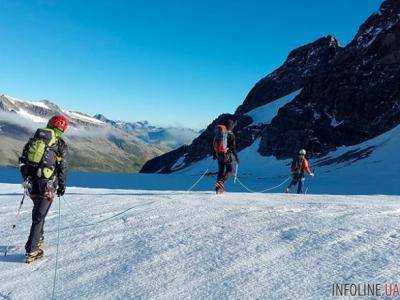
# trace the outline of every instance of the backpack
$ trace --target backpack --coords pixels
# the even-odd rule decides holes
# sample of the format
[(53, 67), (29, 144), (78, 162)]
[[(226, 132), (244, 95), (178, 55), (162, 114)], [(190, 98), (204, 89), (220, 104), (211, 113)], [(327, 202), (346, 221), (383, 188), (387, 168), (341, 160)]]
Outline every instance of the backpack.
[(302, 169), (302, 164), (303, 166), (304, 159), (298, 157), (294, 159), (293, 160), (291, 164), (291, 172), (293, 173), (297, 173), (297, 174), (301, 173)]
[(35, 166), (39, 166), (42, 162), (44, 158), (48, 148), (56, 143), (57, 139), (53, 130), (45, 128), (47, 129), (38, 129), (35, 134), (33, 138), (29, 142), (29, 146), (27, 150), (26, 158), (28, 163)]
[(227, 153), (228, 149), (228, 131), (225, 125), (218, 125), (216, 129), (216, 133), (214, 139), (213, 146), (215, 153), (219, 154), (222, 153)]

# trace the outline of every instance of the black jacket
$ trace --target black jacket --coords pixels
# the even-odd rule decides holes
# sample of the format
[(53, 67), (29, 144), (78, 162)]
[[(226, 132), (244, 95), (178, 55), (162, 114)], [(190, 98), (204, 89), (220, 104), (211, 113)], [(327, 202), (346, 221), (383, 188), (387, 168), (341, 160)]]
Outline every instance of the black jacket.
[[(60, 187), (65, 187), (66, 184), (68, 165), (67, 161), (68, 157), (68, 147), (65, 141), (60, 137), (57, 142), (53, 145), (47, 148), (47, 155), (49, 158), (46, 162), (45, 166), (54, 169), (54, 175), (52, 178), (57, 184)], [(28, 161), (28, 151), (31, 145), (31, 140), (25, 145), (21, 158), (20, 156), (21, 173), (25, 181), (29, 177), (33, 182), (41, 178), (37, 178), (37, 170), (42, 166), (32, 166)]]

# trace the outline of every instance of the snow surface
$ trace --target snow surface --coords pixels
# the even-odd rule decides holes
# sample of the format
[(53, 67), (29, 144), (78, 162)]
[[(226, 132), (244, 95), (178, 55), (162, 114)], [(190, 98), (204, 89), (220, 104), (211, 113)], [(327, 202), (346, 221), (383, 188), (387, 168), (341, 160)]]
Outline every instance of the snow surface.
[(44, 103), (40, 101), (25, 101), (25, 102), (35, 106), (40, 107), (45, 109), (49, 109), (49, 107)]
[(185, 154), (181, 156), (174, 164), (171, 168), (171, 170), (176, 170), (183, 166), (184, 162), (185, 162), (186, 154)]
[(102, 121), (92, 117), (87, 116), (83, 114), (76, 112), (69, 111), (65, 111), (67, 114), (68, 115), (73, 118), (83, 120), (83, 121), (92, 123), (96, 124), (100, 124), (104, 125), (105, 123)]
[(256, 108), (247, 113), (247, 115), (251, 117), (253, 120), (253, 124), (266, 124), (271, 122), (278, 112), (280, 108), (292, 101), (301, 91), (301, 89), (285, 96), (274, 101), (264, 105)]
[(27, 119), (36, 123), (44, 123), (48, 121), (46, 119), (35, 115), (30, 113), (25, 110), (21, 108), (19, 108), (17, 112), (20, 115), (26, 119)]
[[(210, 298), (319, 299), (330, 298), (332, 283), (397, 283), (400, 275), (399, 236), (400, 196), (352, 196), (261, 194), (228, 194), (216, 196), (208, 192), (183, 193), (185, 192), (116, 190), (71, 188), (61, 203), (61, 223), (58, 279), (56, 283), (56, 298), (65, 299), (156, 298), (193, 298), (197, 299)], [(7, 256), (0, 256), (0, 297), (7, 299), (47, 299), (51, 297), (55, 263), (57, 228), (57, 202), (53, 205), (46, 222), (45, 258), (29, 266), (24, 264), (23, 246), (30, 226), (30, 201), (23, 207), (21, 220), (11, 237), (10, 230), (22, 191), (17, 185), (0, 184), (0, 212), (2, 219), (0, 230), (1, 251), (10, 243), (14, 246)], [(110, 220), (94, 225), (89, 225), (128, 209), (130, 210)]]

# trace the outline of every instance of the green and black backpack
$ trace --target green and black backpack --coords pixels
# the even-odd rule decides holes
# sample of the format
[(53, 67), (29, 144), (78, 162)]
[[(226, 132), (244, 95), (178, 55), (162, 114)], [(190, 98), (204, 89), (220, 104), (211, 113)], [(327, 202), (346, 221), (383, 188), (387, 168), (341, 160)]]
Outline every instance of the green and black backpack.
[(56, 144), (58, 140), (54, 131), (48, 127), (44, 129), (38, 129), (33, 138), (29, 142), (26, 153), (26, 163), (37, 169), (37, 176), (47, 178), (47, 179), (51, 178), (53, 174), (56, 161), (56, 157), (54, 151), (48, 151), (48, 149)]

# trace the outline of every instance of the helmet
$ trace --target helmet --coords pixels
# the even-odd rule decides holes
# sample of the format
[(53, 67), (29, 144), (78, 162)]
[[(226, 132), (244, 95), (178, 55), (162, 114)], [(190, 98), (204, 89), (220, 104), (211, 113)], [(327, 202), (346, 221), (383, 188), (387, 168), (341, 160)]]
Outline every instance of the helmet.
[(59, 130), (63, 132), (64, 132), (67, 130), (68, 126), (68, 119), (63, 115), (55, 115), (57, 116), (53, 116), (48, 122), (47, 126), (58, 129)]
[(299, 152), (299, 155), (306, 155), (306, 150), (305, 149), (301, 149)]

